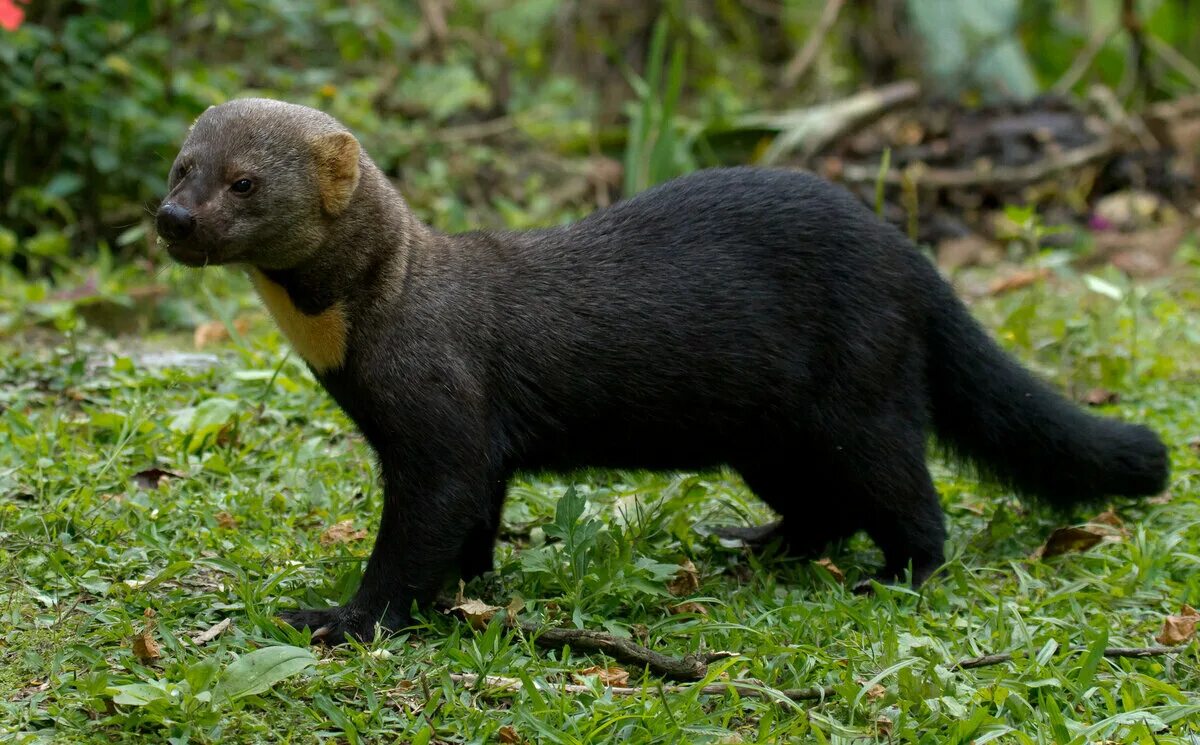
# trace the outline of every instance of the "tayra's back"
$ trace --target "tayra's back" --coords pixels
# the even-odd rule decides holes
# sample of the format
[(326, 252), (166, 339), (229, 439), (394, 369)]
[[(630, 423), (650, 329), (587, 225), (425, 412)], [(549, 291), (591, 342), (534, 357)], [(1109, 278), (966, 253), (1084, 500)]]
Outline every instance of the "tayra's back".
[(439, 259), (454, 263), (455, 283), (445, 290), (461, 296), (458, 323), (473, 349), (486, 349), (492, 404), (512, 429), (519, 457), (582, 465), (642, 465), (711, 466), (732, 461), (728, 448), (760, 449), (801, 421), (819, 421), (829, 398), (850, 395), (865, 399), (884, 393), (901, 358), (920, 359), (925, 306), (922, 285), (932, 279), (918, 253), (847, 194), (804, 172), (739, 168), (702, 171), (648, 191), (567, 227), (532, 232), (460, 235)]

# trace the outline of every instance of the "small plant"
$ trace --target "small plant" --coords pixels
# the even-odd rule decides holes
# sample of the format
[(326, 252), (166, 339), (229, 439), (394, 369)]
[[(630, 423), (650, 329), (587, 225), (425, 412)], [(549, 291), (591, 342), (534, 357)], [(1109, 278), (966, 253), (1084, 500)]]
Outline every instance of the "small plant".
[(684, 86), (685, 47), (682, 41), (675, 41), (671, 46), (670, 63), (663, 78), (669, 24), (664, 16), (656, 24), (647, 58), (645, 78), (627, 73), (637, 99), (630, 105), (628, 133), (624, 159), (624, 194), (630, 196), (656, 184), (684, 174), (696, 168), (691, 146), (695, 138), (676, 118), (679, 99)]
[(625, 603), (641, 596), (662, 597), (669, 595), (666, 584), (678, 569), (678, 565), (659, 562), (641, 554), (636, 549), (649, 543), (648, 539), (658, 529), (657, 522), (643, 523), (636, 536), (632, 527), (621, 528), (592, 517), (585, 517), (586, 498), (572, 486), (558, 502), (553, 521), (542, 526), (549, 543), (541, 548), (523, 552), (520, 563), (526, 572), (544, 578), (543, 591), (559, 593), (560, 603), (570, 607), (575, 625), (582, 627), (587, 617), (598, 614), (604, 620)]

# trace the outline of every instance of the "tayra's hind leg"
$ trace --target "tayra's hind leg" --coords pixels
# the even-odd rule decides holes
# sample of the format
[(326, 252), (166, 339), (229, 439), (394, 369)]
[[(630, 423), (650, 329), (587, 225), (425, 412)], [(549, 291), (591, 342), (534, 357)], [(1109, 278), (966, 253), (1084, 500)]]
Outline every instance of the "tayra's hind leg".
[(923, 583), (944, 561), (945, 525), (939, 499), (926, 465), (924, 435), (919, 429), (900, 426), (888, 426), (876, 431), (875, 435), (848, 442), (835, 452), (845, 481), (851, 491), (860, 495), (857, 506), (861, 514), (862, 526), (884, 553), (885, 565), (875, 577), (884, 582), (902, 581), (909, 568), (913, 587)]
[(707, 532), (720, 538), (729, 540), (738, 541), (751, 550), (760, 551), (765, 549), (775, 541), (784, 539), (783, 523), (781, 519), (760, 525), (752, 526), (719, 525), (706, 527)]
[(744, 466), (740, 471), (748, 487), (783, 517), (778, 520), (759, 526), (723, 526), (710, 529), (711, 533), (723, 538), (739, 540), (752, 550), (761, 550), (776, 542), (790, 555), (799, 558), (818, 558), (831, 543), (849, 537), (860, 527), (852, 517), (853, 513), (843, 509), (845, 500), (838, 498), (840, 490), (830, 473), (807, 467), (800, 476), (793, 465), (766, 468), (760, 465)]

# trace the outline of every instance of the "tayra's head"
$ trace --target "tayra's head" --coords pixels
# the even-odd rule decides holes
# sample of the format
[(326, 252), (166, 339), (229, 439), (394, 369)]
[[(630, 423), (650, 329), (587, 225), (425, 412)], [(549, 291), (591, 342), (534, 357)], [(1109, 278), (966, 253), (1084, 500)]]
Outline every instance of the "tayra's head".
[(174, 258), (189, 266), (238, 262), (266, 269), (286, 269), (297, 266), (321, 248), (337, 220), (349, 206), (360, 181), (360, 148), (356, 139), (337, 120), (315, 109), (266, 99), (240, 99), (207, 109), (195, 122), (171, 169), (167, 195), (156, 214), (157, 232)]

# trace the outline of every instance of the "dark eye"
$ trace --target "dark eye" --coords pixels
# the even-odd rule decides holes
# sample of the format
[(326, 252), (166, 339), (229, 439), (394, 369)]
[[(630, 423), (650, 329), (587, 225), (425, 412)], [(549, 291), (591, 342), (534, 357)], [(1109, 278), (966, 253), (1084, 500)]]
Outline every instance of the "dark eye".
[(176, 179), (182, 179), (189, 173), (191, 169), (191, 164), (181, 163), (176, 167)]
[(255, 184), (249, 179), (243, 178), (231, 183), (230, 190), (238, 194), (246, 194), (250, 192)]

